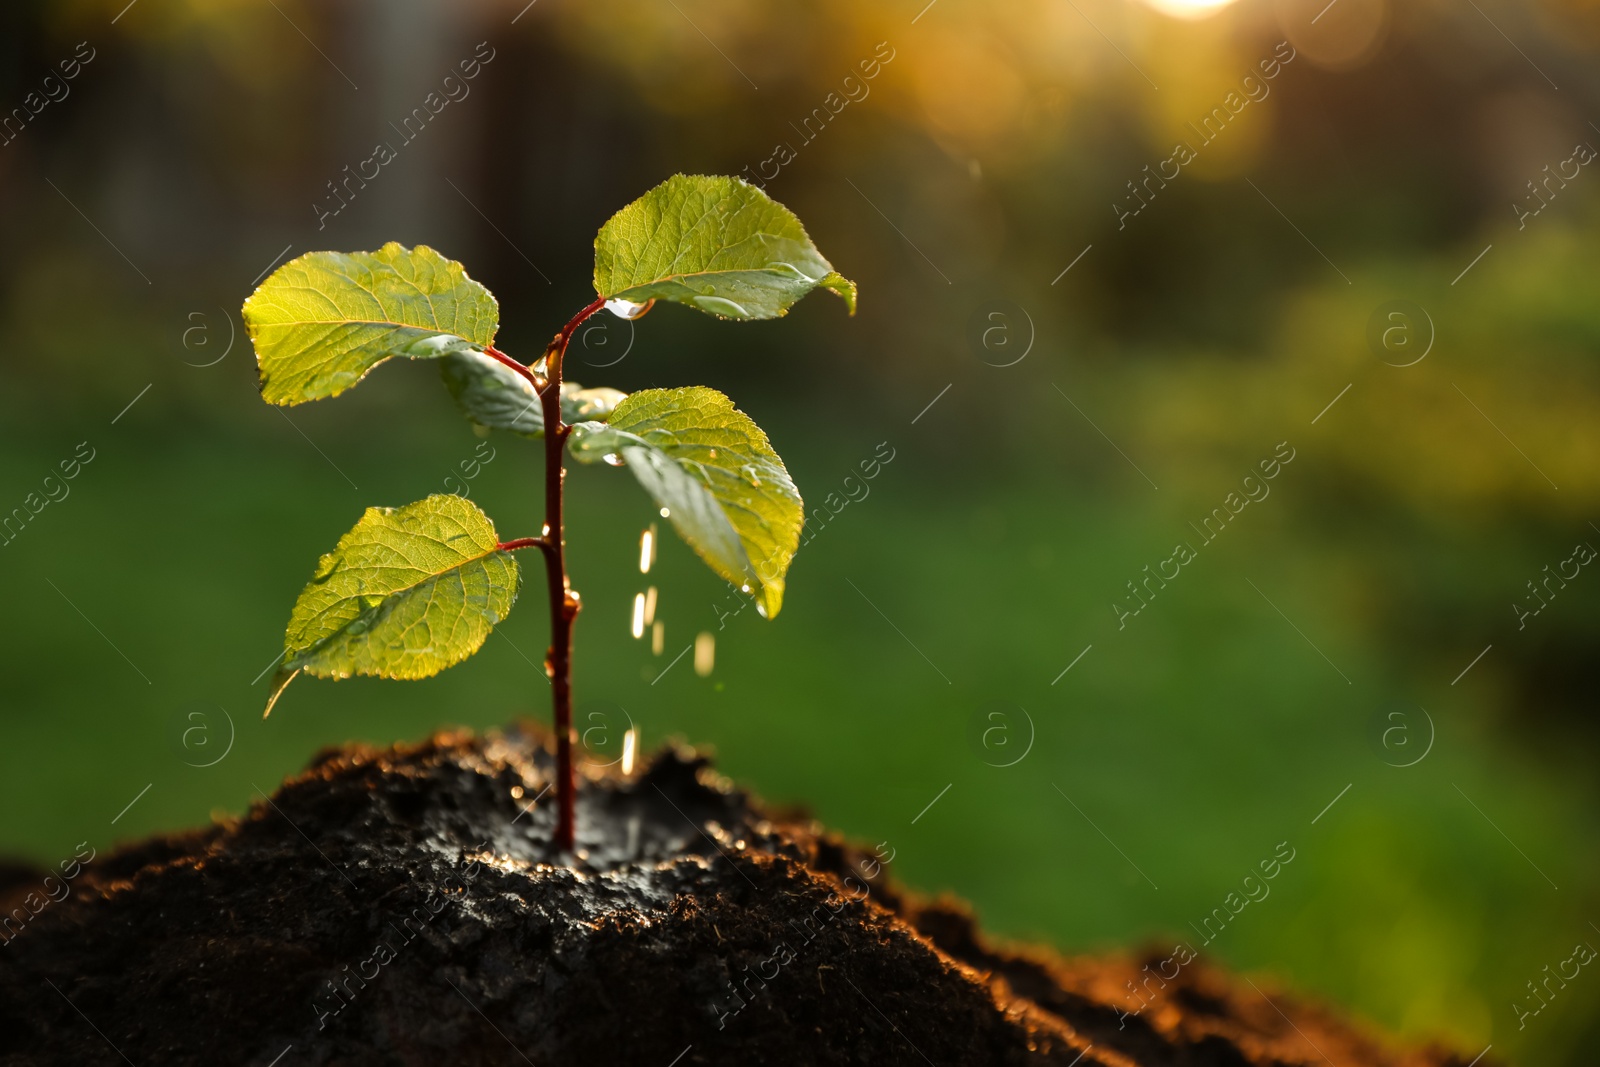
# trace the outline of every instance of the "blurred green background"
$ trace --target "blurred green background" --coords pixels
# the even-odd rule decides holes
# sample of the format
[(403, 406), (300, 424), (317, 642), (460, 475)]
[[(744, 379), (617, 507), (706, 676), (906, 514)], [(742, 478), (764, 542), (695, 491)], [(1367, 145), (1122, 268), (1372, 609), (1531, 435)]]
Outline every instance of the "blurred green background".
[[(579, 339), (569, 376), (624, 389), (705, 382), (723, 390), (767, 429), (813, 509), (875, 453), (895, 456), (797, 555), (782, 617), (719, 616), (727, 590), (666, 532), (655, 569), (638, 573), (638, 539), (655, 515), (626, 473), (583, 467), (569, 477), (580, 729), (604, 762), (631, 721), (650, 747), (672, 735), (715, 746), (723, 770), (772, 801), (805, 805), (846, 834), (892, 844), (903, 881), (969, 898), (990, 930), (1075, 952), (1187, 941), (1209, 958), (1266, 974), (1404, 1033), (1533, 1064), (1588, 1064), (1600, 1036), (1600, 978), (1584, 971), (1537, 1013), (1528, 984), (1600, 936), (1596, 590), (1590, 566), (1537, 602), (1529, 588), (1600, 536), (1599, 177), (1576, 146), (1600, 146), (1600, 5), (1593, 1), (1033, 0), (752, 5), (729, 0), (426, 3), (421, 0), (85, 0), (8, 4), (0, 18), (0, 104), (25, 108), (0, 145), (0, 509), (26, 508), (1, 547), (0, 665), (7, 683), (0, 850), (42, 863), (240, 810), (328, 743), (416, 738), (445, 723), (482, 728), (548, 712), (539, 585), (472, 662), (424, 683), (300, 681), (263, 723), (264, 680), (295, 593), (360, 510), (459, 487), (462, 463), (493, 455), (467, 485), (507, 537), (536, 532), (541, 516), (538, 444), (496, 436), (485, 450), (425, 364), (388, 365), (340, 401), (278, 411), (260, 403), (237, 307), (271, 265), (303, 251), (424, 242), (465, 263), (502, 301), (501, 348), (527, 358), (590, 294), (591, 238), (608, 214), (674, 171), (771, 175), (779, 143), (794, 153), (768, 185), (863, 293), (859, 317), (814, 297), (784, 321), (733, 326), (667, 306), (632, 324), (606, 318)], [(1195, 928), (1283, 841), (1296, 858), (1210, 945)], [(1193, 529), (1285, 441), (1295, 457), (1211, 544)], [(493, 56), (410, 143), (395, 128), (473, 54)], [(1182, 541), (1198, 555), (1134, 617), (1130, 588)], [(664, 653), (628, 633), (634, 594), (657, 586)], [(399, 150), (377, 178), (335, 202), (328, 189), (385, 140)], [(94, 458), (38, 514), (50, 474), (83, 443)], [(709, 675), (672, 658), (703, 631), (717, 642)], [(1192, 129), (1217, 107), (1228, 121), (1209, 144)], [(1165, 163), (1180, 139), (1199, 151), (1175, 178)], [(77, 77), (44, 81), (77, 54)]]

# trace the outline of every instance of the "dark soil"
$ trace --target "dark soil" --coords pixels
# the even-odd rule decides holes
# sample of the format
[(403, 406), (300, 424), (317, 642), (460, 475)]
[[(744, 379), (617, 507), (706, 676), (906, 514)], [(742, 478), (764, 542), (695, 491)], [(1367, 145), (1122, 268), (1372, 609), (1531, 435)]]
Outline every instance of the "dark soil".
[[(1081, 1067), (1467, 1065), (1467, 1059), (1438, 1050), (1397, 1052), (1333, 1015), (1166, 953), (1135, 959), (1074, 960), (987, 944), (959, 904), (916, 899), (891, 882), (892, 852), (856, 848), (811, 822), (768, 814), (687, 749), (665, 750), (634, 777), (600, 776), (580, 786), (579, 863), (554, 863), (548, 847), (555, 812), (547, 800), (523, 810), (549, 783), (551, 762), (538, 738), (516, 731), (503, 735), (442, 734), (418, 746), (330, 750), (242, 819), (195, 833), (151, 840), (86, 863), (66, 900), (44, 906), (0, 946), (0, 1064), (255, 1065), (574, 1065), (1077, 1064)], [(22, 906), (43, 875), (6, 866), (0, 884), (3, 911)], [(1143, 982), (1149, 1005), (1135, 1016), (1129, 983)]]

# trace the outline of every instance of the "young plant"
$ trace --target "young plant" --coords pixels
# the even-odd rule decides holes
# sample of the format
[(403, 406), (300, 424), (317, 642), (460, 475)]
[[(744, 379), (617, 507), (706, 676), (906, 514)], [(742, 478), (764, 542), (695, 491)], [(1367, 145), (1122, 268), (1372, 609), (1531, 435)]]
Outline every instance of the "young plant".
[(630, 394), (563, 381), (563, 358), (576, 329), (600, 310), (635, 319), (660, 300), (684, 304), (724, 319), (778, 318), (815, 287), (831, 290), (855, 313), (856, 288), (822, 257), (793, 213), (739, 178), (678, 175), (659, 185), (606, 221), (595, 240), (594, 300), (571, 318), (530, 366), (494, 347), (499, 304), (463, 267), (427, 247), (390, 243), (372, 253), (310, 252), (280, 267), (244, 303), (243, 314), (256, 352), (264, 400), (287, 406), (341, 394), (390, 357), (439, 359), (446, 384), (466, 416), (480, 426), (544, 438), (546, 521), (540, 535), (501, 541), (487, 515), (460, 495), (434, 495), (399, 508), (370, 508), (319, 564), (292, 611), (265, 713), (299, 674), (339, 679), (356, 674), (405, 679), (429, 677), (473, 654), (510, 610), (520, 586), (517, 550), (537, 548), (545, 558), (552, 634), (546, 664), (552, 690), (558, 789), (557, 848), (574, 849), (575, 795), (571, 716), (572, 626), (582, 603), (567, 578), (563, 515), (564, 457), (628, 467), (680, 535), (714, 571), (752, 597), (761, 616), (776, 617), (803, 522), (802, 499), (764, 433), (724, 395), (710, 388), (649, 389)]

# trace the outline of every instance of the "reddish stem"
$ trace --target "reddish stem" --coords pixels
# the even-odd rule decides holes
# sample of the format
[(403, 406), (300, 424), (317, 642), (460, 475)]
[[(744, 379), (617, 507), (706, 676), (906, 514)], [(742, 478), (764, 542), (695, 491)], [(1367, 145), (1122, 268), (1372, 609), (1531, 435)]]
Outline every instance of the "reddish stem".
[(562, 422), (560, 405), (563, 358), (570, 339), (581, 324), (604, 306), (605, 300), (599, 297), (576, 314), (553, 339), (545, 353), (545, 386), (540, 393), (545, 427), (546, 479), (546, 524), (543, 538), (533, 539), (544, 549), (551, 607), (551, 642), (546, 663), (552, 686), (554, 724), (557, 742), (558, 818), (555, 841), (559, 851), (574, 851), (576, 784), (572, 750), (571, 682), (572, 625), (581, 607), (580, 598), (571, 588), (565, 568), (563, 511), (564, 465), (564, 444), (571, 429)]
[(517, 373), (528, 381), (537, 392), (540, 387), (539, 379), (530, 368), (492, 346), (484, 348), (484, 353)]
[(532, 547), (538, 547), (545, 550), (549, 549), (549, 543), (544, 537), (525, 537), (506, 542), (502, 542), (497, 545), (497, 550), (512, 551)]

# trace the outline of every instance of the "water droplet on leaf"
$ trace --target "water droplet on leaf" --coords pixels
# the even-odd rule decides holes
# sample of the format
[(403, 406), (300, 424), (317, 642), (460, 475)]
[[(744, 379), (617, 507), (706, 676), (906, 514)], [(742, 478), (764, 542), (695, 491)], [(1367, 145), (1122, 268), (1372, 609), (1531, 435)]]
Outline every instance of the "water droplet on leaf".
[(653, 300), (640, 304), (618, 298), (606, 300), (605, 308), (617, 317), (627, 320), (636, 319), (644, 314), (653, 304)]

